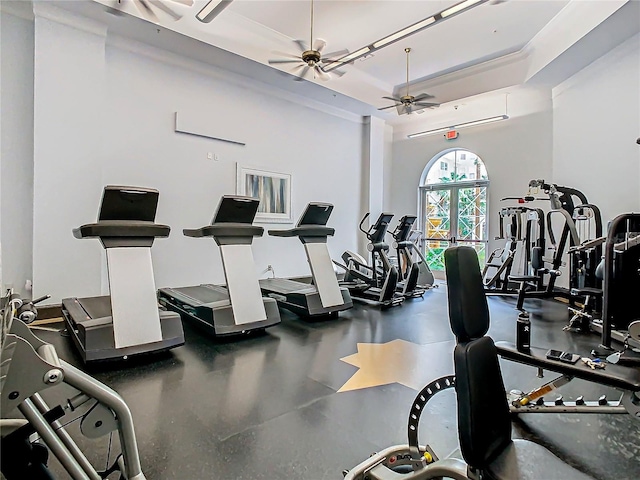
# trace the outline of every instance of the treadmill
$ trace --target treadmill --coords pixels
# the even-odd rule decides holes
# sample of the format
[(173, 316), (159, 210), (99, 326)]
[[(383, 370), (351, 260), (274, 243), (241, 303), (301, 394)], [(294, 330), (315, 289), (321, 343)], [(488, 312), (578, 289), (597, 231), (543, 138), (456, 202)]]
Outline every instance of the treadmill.
[(259, 205), (259, 199), (240, 196), (223, 196), (219, 204), (211, 224), (197, 229), (183, 229), (184, 236), (196, 238), (212, 237), (220, 248), (226, 282), (226, 285), (205, 284), (194, 286), (159, 289), (158, 294), (160, 303), (168, 309), (178, 313), (184, 318), (213, 336), (238, 335), (264, 329), (280, 323), (280, 317), (276, 301), (270, 298), (263, 298), (260, 291), (251, 248), (253, 238), (262, 236), (264, 231), (262, 227), (252, 225)]
[(327, 247), (327, 236), (334, 236), (335, 230), (326, 225), (334, 207), (330, 204), (314, 202), (307, 205), (295, 228), (284, 230), (268, 230), (269, 235), (279, 237), (297, 237), (303, 244), (311, 270), (312, 278), (311, 284), (290, 279), (278, 278), (260, 279), (260, 286), (264, 294), (277, 300), (279, 305), (303, 317), (336, 317), (340, 311), (352, 308), (353, 304), (348, 289), (339, 286), (338, 282)]
[(151, 247), (155, 238), (170, 236), (170, 226), (154, 224), (159, 194), (157, 190), (137, 187), (105, 186), (97, 223), (87, 224), (73, 230), (73, 236), (79, 239), (99, 238), (106, 252), (110, 295), (84, 298), (68, 298), (62, 300), (62, 311), (68, 332), (85, 363), (108, 360), (125, 359), (133, 355), (164, 351), (184, 344), (183, 328), (179, 315), (158, 308), (151, 256)]

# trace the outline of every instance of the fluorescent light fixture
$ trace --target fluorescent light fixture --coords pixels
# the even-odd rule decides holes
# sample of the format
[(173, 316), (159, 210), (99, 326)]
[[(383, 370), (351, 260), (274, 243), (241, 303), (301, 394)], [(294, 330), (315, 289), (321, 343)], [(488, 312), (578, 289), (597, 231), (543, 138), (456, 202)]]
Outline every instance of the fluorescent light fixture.
[(434, 18), (433, 16), (416, 23), (382, 39), (374, 43), (373, 42), (373, 47), (377, 49), (401, 39), (418, 31), (436, 22), (435, 16)]
[(323, 67), (323, 71), (327, 72), (339, 66), (354, 60), (358, 57), (363, 56), (370, 52), (370, 47), (368, 46), (360, 49), (354, 52), (348, 54), (336, 60), (325, 67)]
[(227, 7), (234, 0), (212, 0), (196, 14), (196, 18), (200, 21), (204, 23), (209, 23)]
[(505, 114), (506, 115), (501, 115), (473, 121), (463, 123), (454, 125), (450, 127), (446, 127), (410, 134), (409, 133), (408, 138), (413, 138), (445, 132), (450, 130), (454, 130), (462, 128), (484, 124), (509, 119), (509, 116)]
[(490, 0), (465, 0), (444, 10), (383, 38), (365, 47), (336, 60), (323, 68), (323, 71), (328, 72), (355, 60), (367, 54), (375, 51), (421, 31), (446, 19), (447, 18), (462, 12), (472, 7), (486, 2)]
[(466, 0), (453, 6), (441, 12), (440, 14), (443, 19), (457, 13), (480, 2), (482, 0)]

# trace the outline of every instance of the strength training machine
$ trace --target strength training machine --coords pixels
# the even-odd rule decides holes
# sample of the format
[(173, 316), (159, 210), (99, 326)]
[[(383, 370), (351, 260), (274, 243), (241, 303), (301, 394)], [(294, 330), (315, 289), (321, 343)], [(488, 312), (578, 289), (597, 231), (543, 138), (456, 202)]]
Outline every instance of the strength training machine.
[[(444, 254), (447, 279), (450, 325), (456, 337), (454, 356), (455, 374), (437, 379), (426, 386), (416, 397), (411, 408), (408, 421), (408, 444), (391, 447), (373, 455), (350, 471), (343, 472), (346, 480), (419, 480), (449, 478), (456, 480), (479, 480), (489, 478), (499, 480), (536, 480), (546, 478), (561, 478), (565, 480), (593, 480), (591, 477), (570, 466), (539, 444), (527, 440), (511, 438), (512, 425), (496, 347), (490, 337), (486, 335), (489, 328), (489, 312), (477, 255), (473, 248), (461, 246), (448, 248)], [(461, 449), (440, 460), (429, 445), (423, 446), (418, 443), (419, 422), (428, 402), (438, 393), (455, 387), (457, 398), (458, 435)]]
[(159, 192), (148, 188), (119, 186), (105, 186), (97, 223), (83, 225), (72, 232), (77, 239), (99, 238), (106, 252), (110, 295), (84, 298), (68, 298), (62, 300), (62, 310), (68, 332), (85, 363), (104, 360), (125, 359), (133, 355), (164, 351), (184, 344), (183, 328), (179, 315), (159, 308), (156, 293), (151, 254), (151, 247), (155, 238), (170, 236), (170, 227), (154, 223), (156, 214)]
[[(0, 423), (2, 458), (1, 471), (7, 480), (50, 480), (55, 478), (47, 465), (50, 451), (73, 480), (98, 480), (109, 477), (113, 472), (120, 472), (120, 478), (127, 480), (144, 480), (131, 413), (126, 403), (118, 393), (58, 357), (55, 347), (34, 335), (24, 322), (18, 319), (17, 312), (25, 303), (10, 291), (0, 301), (1, 328), (0, 403), (1, 418)], [(80, 432), (89, 439), (96, 439), (117, 432), (121, 453), (112, 460), (108, 452), (106, 470), (97, 470), (89, 461), (66, 427), (73, 422), (79, 422)], [(65, 400), (51, 408), (45, 398), (51, 390), (56, 399), (65, 394)], [(15, 418), (18, 410), (23, 418)], [(60, 389), (55, 387), (63, 384), (67, 387)]]

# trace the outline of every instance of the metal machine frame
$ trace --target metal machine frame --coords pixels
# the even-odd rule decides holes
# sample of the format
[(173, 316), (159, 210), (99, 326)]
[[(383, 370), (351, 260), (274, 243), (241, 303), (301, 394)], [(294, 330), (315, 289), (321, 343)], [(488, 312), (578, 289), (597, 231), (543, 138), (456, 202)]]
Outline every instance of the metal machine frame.
[[(59, 358), (54, 346), (43, 341), (33, 334), (25, 324), (14, 316), (22, 301), (10, 292), (2, 300), (2, 363), (0, 368), (1, 424), (3, 447), (11, 442), (26, 442), (32, 433), (37, 433), (41, 441), (74, 480), (100, 480), (118, 469), (126, 480), (144, 480), (140, 462), (132, 416), (127, 404), (115, 391)], [(122, 452), (113, 465), (105, 471), (98, 471), (92, 465), (64, 427), (68, 422), (65, 416), (84, 411), (71, 421), (80, 421), (80, 430), (87, 438), (97, 438), (118, 431)], [(63, 404), (50, 408), (44, 397), (44, 392), (64, 383), (80, 391)], [(26, 478), (25, 472), (13, 471), (19, 459), (3, 456), (3, 472), (8, 480)], [(7, 417), (17, 409), (24, 416), (24, 420)]]

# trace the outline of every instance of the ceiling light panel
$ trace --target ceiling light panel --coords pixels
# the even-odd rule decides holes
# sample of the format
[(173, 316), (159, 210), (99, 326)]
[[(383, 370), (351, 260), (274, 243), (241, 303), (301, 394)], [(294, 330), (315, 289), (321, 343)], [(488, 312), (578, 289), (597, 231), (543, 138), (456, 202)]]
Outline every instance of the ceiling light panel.
[(422, 20), (394, 33), (374, 42), (366, 47), (362, 48), (339, 59), (324, 68), (324, 71), (329, 71), (351, 62), (369, 53), (390, 45), (413, 34), (417, 33), (446, 19), (463, 12), (473, 7), (483, 4), (490, 0), (465, 0)]
[(196, 14), (196, 18), (200, 21), (204, 23), (209, 23), (226, 8), (228, 7), (233, 0), (212, 0), (206, 5)]

